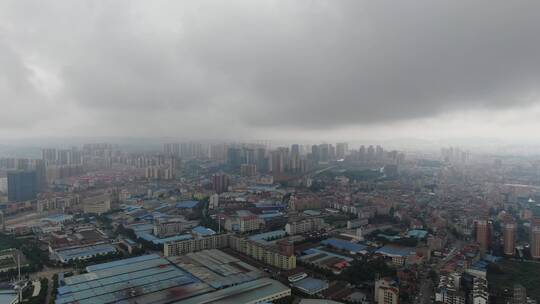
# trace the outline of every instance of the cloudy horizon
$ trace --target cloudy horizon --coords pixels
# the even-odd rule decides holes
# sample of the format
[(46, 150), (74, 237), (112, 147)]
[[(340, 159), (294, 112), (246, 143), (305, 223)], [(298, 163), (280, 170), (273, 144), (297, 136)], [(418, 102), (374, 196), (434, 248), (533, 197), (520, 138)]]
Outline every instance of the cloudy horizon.
[(403, 2), (353, 1), (53, 1), (1, 1), (0, 9), (0, 138), (21, 138), (48, 136), (109, 136), (203, 138), (261, 138), (291, 140), (354, 140), (359, 138), (404, 139), (487, 138), (504, 141), (537, 141), (540, 137), (535, 131), (540, 127), (540, 42), (537, 38), (540, 21), (536, 15), (540, 8), (539, 1), (409, 1)]

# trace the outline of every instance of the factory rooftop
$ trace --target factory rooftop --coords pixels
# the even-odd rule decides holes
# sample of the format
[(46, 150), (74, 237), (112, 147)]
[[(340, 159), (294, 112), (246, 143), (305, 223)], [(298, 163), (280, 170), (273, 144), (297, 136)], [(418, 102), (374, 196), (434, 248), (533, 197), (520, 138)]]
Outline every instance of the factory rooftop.
[(209, 293), (204, 294), (184, 300), (178, 301), (173, 303), (180, 304), (199, 304), (214, 303), (227, 304), (250, 303), (258, 303), (271, 302), (274, 300), (291, 295), (291, 289), (277, 281), (267, 278), (258, 279)]
[(366, 250), (367, 246), (365, 245), (354, 243), (348, 241), (335, 238), (330, 238), (321, 242), (322, 245), (330, 246), (336, 248), (343, 250), (346, 250), (350, 252), (356, 253), (360, 253)]
[(58, 289), (58, 294), (55, 304), (75, 303), (79, 304), (132, 303), (169, 303), (211, 291), (214, 289), (172, 264), (167, 260), (155, 254), (151, 254), (87, 267), (88, 273), (65, 278), (63, 284)]
[(254, 280), (263, 277), (263, 272), (252, 266), (236, 258), (216, 249), (206, 250), (181, 256), (170, 257), (169, 260), (174, 263), (179, 267), (189, 272), (197, 278), (215, 288), (221, 288)]
[(72, 260), (85, 259), (93, 257), (100, 255), (103, 255), (116, 252), (118, 250), (113, 245), (107, 244), (97, 244), (99, 245), (94, 245), (75, 248), (71, 249), (61, 250), (57, 251), (56, 254), (61, 262), (68, 262)]

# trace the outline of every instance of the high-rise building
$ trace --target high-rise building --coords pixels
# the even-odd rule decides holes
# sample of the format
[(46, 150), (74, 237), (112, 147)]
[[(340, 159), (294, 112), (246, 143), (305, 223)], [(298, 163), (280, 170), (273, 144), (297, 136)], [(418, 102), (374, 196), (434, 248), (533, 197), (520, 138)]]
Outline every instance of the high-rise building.
[(491, 223), (487, 220), (483, 219), (481, 220), (476, 220), (476, 242), (479, 244), (481, 252), (485, 253), (489, 248), (490, 244), (491, 234)]
[(220, 193), (227, 192), (230, 184), (230, 181), (229, 176), (223, 173), (217, 173), (212, 175), (212, 183), (213, 189), (216, 193)]
[(257, 173), (257, 169), (255, 164), (242, 164), (240, 167), (240, 174), (243, 176), (255, 176)]
[(271, 152), (271, 169), (272, 173), (276, 174), (283, 173), (285, 170), (285, 156), (283, 151), (281, 150), (276, 150)]
[(503, 236), (504, 250), (504, 254), (509, 256), (514, 255), (515, 249), (515, 243), (516, 233), (517, 227), (515, 222), (512, 217), (508, 217), (504, 219), (503, 226)]
[(489, 303), (489, 293), (487, 280), (483, 278), (475, 277), (473, 281), (473, 304), (485, 304)]
[(57, 157), (57, 153), (56, 149), (50, 148), (48, 149), (43, 149), (42, 152), (42, 158), (46, 163), (47, 164), (55, 164), (56, 162)]
[(238, 169), (243, 162), (242, 159), (242, 149), (241, 149), (237, 147), (229, 147), (227, 151), (227, 163), (230, 167), (234, 169)]
[(382, 304), (397, 304), (399, 300), (399, 288), (398, 284), (395, 280), (388, 278), (384, 278), (376, 281), (375, 286), (374, 297), (375, 303)]
[(531, 257), (535, 259), (540, 259), (540, 218), (534, 218), (531, 222), (531, 244), (530, 249), (531, 253)]
[(24, 171), (14, 171), (8, 172), (8, 200), (14, 202), (31, 200), (36, 198), (38, 189), (37, 183), (36, 172), (32, 170), (26, 170)]

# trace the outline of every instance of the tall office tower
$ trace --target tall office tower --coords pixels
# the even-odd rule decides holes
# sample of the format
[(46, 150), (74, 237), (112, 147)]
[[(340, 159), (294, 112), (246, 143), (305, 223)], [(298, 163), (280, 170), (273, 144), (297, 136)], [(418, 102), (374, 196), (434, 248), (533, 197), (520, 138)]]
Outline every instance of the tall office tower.
[(490, 239), (491, 235), (490, 222), (487, 220), (476, 220), (476, 240), (480, 247), (481, 252), (484, 253), (489, 249)]
[(504, 219), (503, 224), (503, 236), (504, 250), (504, 254), (510, 256), (514, 255), (515, 249), (515, 242), (517, 226), (514, 220), (511, 216), (509, 216)]
[(10, 202), (25, 201), (35, 199), (37, 195), (36, 172), (32, 170), (27, 170), (23, 171), (14, 171), (8, 172), (8, 198)]
[(336, 157), (339, 159), (344, 159), (345, 157), (348, 153), (348, 143), (344, 143), (337, 143), (336, 146)]
[(230, 184), (230, 181), (229, 176), (223, 173), (217, 173), (212, 175), (212, 184), (214, 192), (218, 193), (218, 194), (229, 191), (228, 190), (228, 188)]
[(540, 259), (540, 218), (534, 218), (531, 222), (531, 247), (530, 245), (531, 254), (532, 258), (536, 259)]

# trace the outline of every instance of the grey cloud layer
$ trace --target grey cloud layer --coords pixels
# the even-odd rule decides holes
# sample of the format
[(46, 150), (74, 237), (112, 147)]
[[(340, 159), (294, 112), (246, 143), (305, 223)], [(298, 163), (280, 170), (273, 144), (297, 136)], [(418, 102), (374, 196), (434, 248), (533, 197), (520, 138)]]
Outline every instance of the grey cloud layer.
[[(126, 129), (146, 121), (151, 133), (162, 132), (164, 118), (175, 127), (193, 130), (204, 123), (204, 132), (211, 132), (212, 128), (233, 123), (240, 127), (273, 128), (281, 126), (300, 128), (324, 128), (345, 125), (364, 125), (429, 117), (450, 111), (479, 108), (507, 108), (536, 102), (540, 76), (539, 1), (328, 1), (87, 1), (41, 2), (5, 1), (0, 4), (0, 73), (0, 103), (8, 109), (0, 118), (10, 117), (15, 124), (24, 118), (16, 113), (26, 109), (40, 109), (27, 112), (37, 117), (53, 117), (67, 107), (87, 114), (103, 130), (118, 128), (119, 122)], [(43, 96), (32, 81), (32, 65), (49, 70), (62, 84), (53, 96)]]

